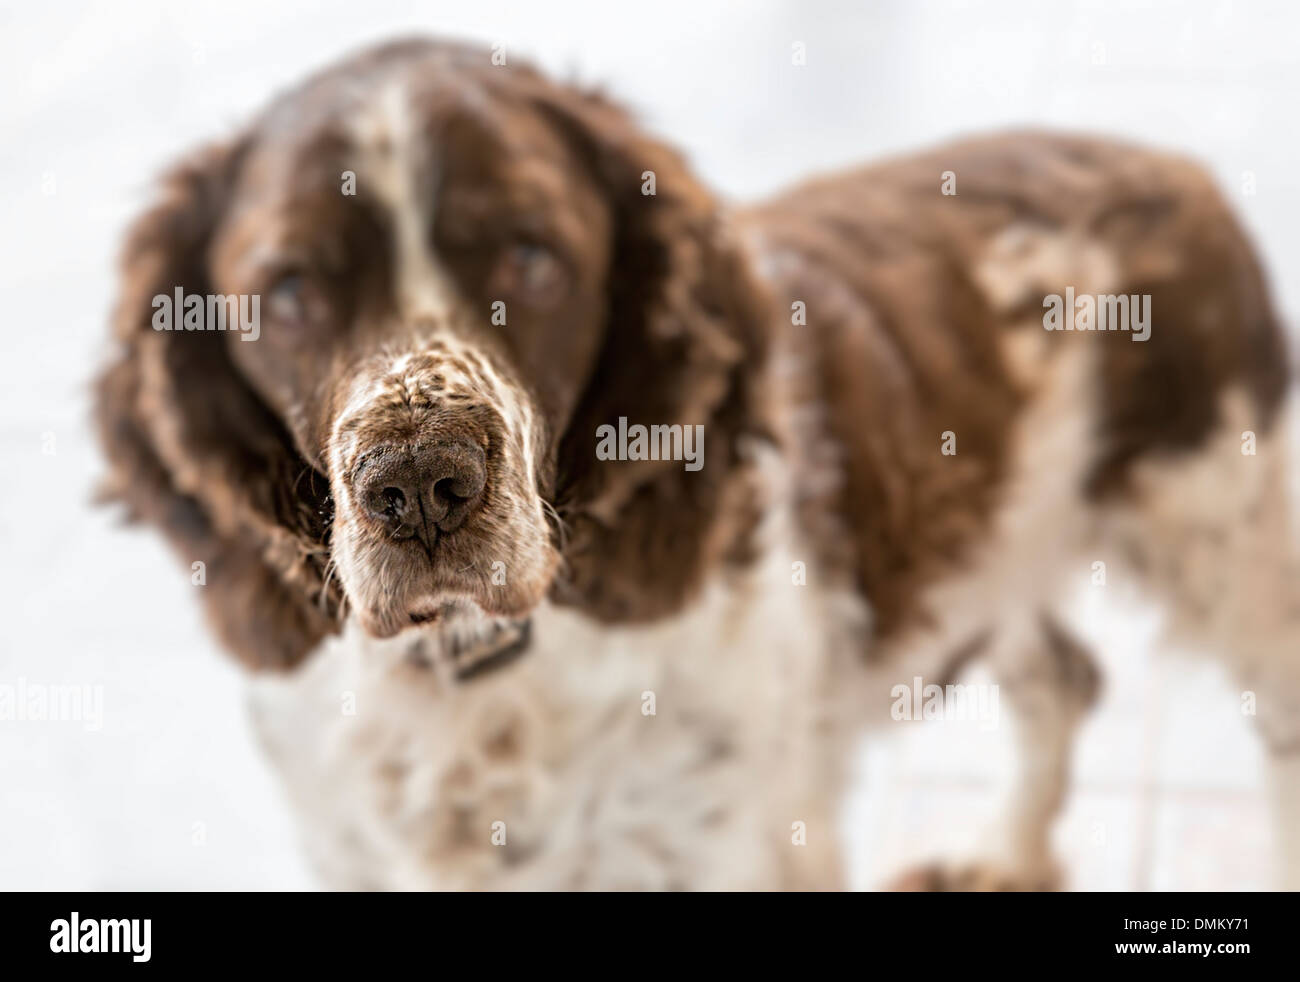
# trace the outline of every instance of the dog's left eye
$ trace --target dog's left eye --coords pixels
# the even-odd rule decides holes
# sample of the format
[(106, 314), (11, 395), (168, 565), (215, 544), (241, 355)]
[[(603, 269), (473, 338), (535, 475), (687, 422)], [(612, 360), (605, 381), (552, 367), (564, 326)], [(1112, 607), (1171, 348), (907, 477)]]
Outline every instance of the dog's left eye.
[(547, 306), (561, 300), (568, 287), (568, 272), (561, 258), (545, 246), (527, 242), (516, 242), (506, 247), (498, 256), (488, 286), (493, 293), (514, 298), (535, 306)]

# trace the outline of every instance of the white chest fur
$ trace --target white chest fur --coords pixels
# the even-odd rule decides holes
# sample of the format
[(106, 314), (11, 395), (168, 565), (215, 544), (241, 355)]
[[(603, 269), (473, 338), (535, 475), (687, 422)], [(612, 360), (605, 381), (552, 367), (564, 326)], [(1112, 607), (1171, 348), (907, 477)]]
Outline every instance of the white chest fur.
[(611, 628), (547, 605), (534, 614), (532, 649), (514, 664), (459, 686), (405, 657), (415, 638), (409, 633), (381, 643), (364, 638), (353, 624), (291, 679), (261, 679), (252, 686), (257, 730), (288, 783), (313, 860), (329, 885), (387, 888), (652, 889), (764, 888), (832, 885), (836, 874), (833, 803), (843, 740), (829, 714), (826, 615), (816, 590), (791, 581), (792, 555), (774, 548), (763, 563), (714, 582), (695, 605), (678, 617), (642, 628)]

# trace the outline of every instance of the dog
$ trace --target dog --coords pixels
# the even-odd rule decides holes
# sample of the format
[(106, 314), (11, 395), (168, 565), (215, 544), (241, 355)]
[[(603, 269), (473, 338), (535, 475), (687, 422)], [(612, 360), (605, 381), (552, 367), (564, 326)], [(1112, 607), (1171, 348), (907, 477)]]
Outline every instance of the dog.
[[(1215, 648), (1254, 700), (1276, 792), (1282, 883), (1300, 888), (1300, 610), (1286, 448), (1291, 368), (1259, 260), (1230, 209), (1202, 169), (1173, 156), (1107, 140), (1028, 131), (978, 138), (813, 181), (751, 208), (725, 206), (676, 153), (609, 100), (471, 46), (417, 39), (371, 48), (284, 93), (242, 131), (181, 161), (126, 238), (114, 331), (120, 350), (97, 381), (97, 419), (110, 470), (105, 493), (165, 532), (185, 562), (205, 564), (204, 608), (220, 641), (250, 669), (255, 729), (287, 785), (313, 865), (328, 886), (357, 889), (837, 889), (846, 885), (835, 816), (861, 729), (889, 718), (899, 684), (949, 682), (974, 658), (989, 665), (1018, 732), (1016, 785), (980, 856), (924, 868), (907, 882), (929, 889), (1044, 889), (1061, 884), (1048, 836), (1067, 789), (1071, 740), (1101, 684), (1094, 662), (1060, 615), (1069, 583), (1100, 568), (1136, 580), (1168, 608), (1172, 633)], [(238, 320), (226, 329), (199, 315), (205, 298)]]

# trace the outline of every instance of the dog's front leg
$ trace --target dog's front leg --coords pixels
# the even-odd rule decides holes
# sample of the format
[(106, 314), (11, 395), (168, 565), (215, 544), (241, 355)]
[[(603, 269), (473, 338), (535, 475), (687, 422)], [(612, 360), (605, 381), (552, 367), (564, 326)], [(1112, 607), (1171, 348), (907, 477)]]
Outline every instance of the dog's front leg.
[(988, 655), (1003, 704), (1009, 708), (1014, 728), (1015, 767), (1008, 801), (979, 843), (976, 856), (968, 861), (933, 863), (907, 873), (893, 884), (900, 890), (1043, 890), (1059, 888), (1062, 879), (1050, 845), (1051, 828), (1067, 794), (1073, 743), (1079, 724), (1098, 695), (1101, 677), (1088, 650), (1047, 613), (1018, 624), (1006, 626), (992, 639)]

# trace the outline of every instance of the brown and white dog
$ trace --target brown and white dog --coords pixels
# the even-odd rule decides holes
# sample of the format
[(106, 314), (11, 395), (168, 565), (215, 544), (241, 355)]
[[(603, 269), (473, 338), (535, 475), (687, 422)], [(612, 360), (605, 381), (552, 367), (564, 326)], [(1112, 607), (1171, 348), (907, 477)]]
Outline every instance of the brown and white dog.
[[(1046, 886), (1054, 880), (1047, 832), (1065, 792), (1072, 733), (1099, 685), (1095, 668), (1057, 616), (1065, 585), (1100, 561), (1142, 580), (1194, 642), (1215, 645), (1256, 699), (1274, 770), (1283, 882), (1300, 887), (1300, 610), (1287, 483), (1285, 347), (1253, 249), (1204, 173), (1184, 161), (1113, 142), (1032, 133), (981, 139), (814, 182), (754, 209), (730, 210), (613, 104), (471, 47), (417, 41), (376, 48), (307, 80), (234, 138), (181, 164), (128, 238), (115, 329), (123, 350), (99, 381), (98, 408), (115, 497), (166, 532), (186, 561), (206, 563), (206, 609), (224, 645), (261, 673), (253, 686), (258, 731), (288, 782), (315, 866), (332, 886), (388, 888), (832, 888), (843, 884), (835, 827), (849, 749), (863, 724), (888, 717), (892, 687), (918, 677), (940, 683), (976, 654), (988, 659), (1019, 722), (1020, 780), (986, 856), (968, 870), (935, 869), (926, 886)], [(158, 328), (156, 300), (183, 294), (261, 299), (259, 334)], [(1132, 330), (1044, 330), (1044, 302), (1067, 293), (1149, 302), (1144, 341)]]

